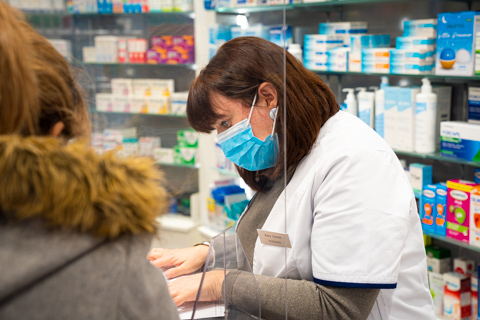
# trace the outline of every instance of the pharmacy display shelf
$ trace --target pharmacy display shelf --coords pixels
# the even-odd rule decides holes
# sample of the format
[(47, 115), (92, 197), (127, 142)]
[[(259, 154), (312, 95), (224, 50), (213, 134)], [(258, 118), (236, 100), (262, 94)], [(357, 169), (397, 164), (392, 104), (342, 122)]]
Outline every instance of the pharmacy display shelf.
[[(410, 1), (414, 0), (325, 0), (327, 1), (322, 1), (306, 3), (288, 4), (285, 5), (285, 10), (289, 10), (304, 9), (304, 10), (317, 9), (322, 10), (322, 8), (325, 9), (346, 5), (368, 4), (377, 3), (400, 2)], [(220, 13), (240, 14), (249, 13), (260, 12), (279, 11), (284, 9), (284, 5), (265, 5), (263, 6), (255, 6), (233, 7), (227, 7), (217, 8), (215, 12)], [(460, 0), (452, 0), (455, 1), (462, 1)]]
[(470, 250), (475, 251), (480, 253), (480, 247), (473, 246), (465, 242), (464, 242), (435, 234), (429, 232), (423, 231), (423, 234), (432, 238), (435, 239), (459, 246)]
[(310, 70), (320, 75), (355, 75), (366, 76), (364, 75), (371, 76), (390, 76), (413, 77), (421, 78), (440, 79), (464, 80), (480, 81), (480, 75), (472, 76), (459, 76), (428, 74), (402, 74), (380, 73), (353, 72), (347, 71), (346, 72), (340, 71), (322, 71)]
[(104, 111), (94, 110), (93, 113), (111, 114), (120, 115), (134, 115), (153, 116), (163, 117), (178, 118), (186, 118), (186, 115), (178, 114), (161, 114), (141, 113), (121, 112), (108, 111)]
[(467, 165), (476, 167), (480, 167), (480, 162), (467, 161), (465, 160), (444, 156), (439, 153), (431, 153), (423, 154), (425, 153), (408, 152), (404, 151), (394, 150), (397, 155), (411, 156), (413, 157), (425, 159), (440, 160), (438, 161), (450, 162), (458, 164)]
[(200, 168), (200, 164), (199, 163), (195, 164), (187, 164), (169, 163), (159, 162), (155, 162), (155, 164), (161, 166), (174, 167), (183, 168), (198, 169)]
[(193, 70), (197, 69), (195, 64), (165, 64), (143, 63), (121, 63), (99, 62), (81, 62), (80, 64), (87, 66), (95, 66), (116, 67), (130, 67), (145, 66), (157, 68), (166, 68), (179, 67), (188, 68)]
[(150, 12), (128, 13), (69, 13), (65, 15), (67, 15), (85, 17), (109, 16), (130, 16), (134, 15), (135, 16), (139, 15), (154, 16), (169, 15), (167, 16), (174, 15), (185, 15), (193, 17), (194, 13), (193, 11), (168, 11), (164, 12)]

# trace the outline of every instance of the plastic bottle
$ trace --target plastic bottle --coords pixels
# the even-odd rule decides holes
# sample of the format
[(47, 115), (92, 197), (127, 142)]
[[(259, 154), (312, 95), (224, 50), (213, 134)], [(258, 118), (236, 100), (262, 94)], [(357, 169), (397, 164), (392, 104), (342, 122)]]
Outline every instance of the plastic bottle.
[(301, 48), (301, 46), (302, 45), (293, 43), (288, 46), (288, 52), (290, 53), (301, 62), (303, 61), (303, 52)]
[(375, 92), (375, 118), (374, 123), (375, 131), (384, 139), (384, 122), (385, 100), (385, 88), (389, 86), (389, 80), (387, 76), (382, 76), (381, 79), (380, 89)]
[(375, 97), (373, 92), (367, 92), (365, 87), (359, 87), (355, 89), (359, 91), (357, 95), (358, 107), (358, 117), (368, 125), (373, 128), (374, 102)]
[(357, 103), (354, 92), (354, 89), (350, 88), (346, 88), (341, 91), (346, 92), (347, 92), (347, 95), (345, 101), (344, 99), (343, 107), (342, 109), (356, 116), (358, 116), (357, 111)]
[(421, 153), (430, 153), (435, 152), (436, 141), (436, 137), (437, 101), (437, 95), (432, 92), (432, 87), (429, 80), (423, 77), (422, 82), (421, 92), (417, 94), (416, 99), (415, 140), (415, 151)]

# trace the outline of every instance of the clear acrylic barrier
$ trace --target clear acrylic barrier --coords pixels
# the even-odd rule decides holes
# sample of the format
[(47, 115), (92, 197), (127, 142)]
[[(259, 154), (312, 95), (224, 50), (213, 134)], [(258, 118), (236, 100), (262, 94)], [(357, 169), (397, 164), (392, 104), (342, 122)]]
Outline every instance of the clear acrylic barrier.
[(249, 289), (250, 293), (257, 296), (258, 308), (254, 308), (249, 310), (242, 310), (230, 304), (231, 299), (228, 295), (226, 285), (226, 281), (223, 281), (222, 292), (222, 299), (215, 304), (223, 303), (225, 312), (224, 319), (261, 319), (261, 299), (259, 287), (248, 261), (242, 246), (233, 227), (231, 227), (211, 239), (209, 252), (203, 270), (203, 275), (200, 284), (191, 319), (198, 319), (199, 310), (204, 308), (205, 304), (216, 307), (210, 303), (205, 303), (201, 301), (203, 285), (213, 273), (222, 272), (224, 280), (230, 270), (239, 270), (249, 275), (248, 283), (244, 285), (252, 286)]

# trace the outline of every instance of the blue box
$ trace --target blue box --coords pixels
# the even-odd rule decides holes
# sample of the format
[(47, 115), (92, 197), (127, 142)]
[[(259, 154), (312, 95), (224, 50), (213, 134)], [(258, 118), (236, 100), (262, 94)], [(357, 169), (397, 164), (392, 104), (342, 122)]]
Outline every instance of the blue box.
[(468, 90), (468, 120), (469, 122), (473, 122), (480, 123), (480, 87), (469, 87)]
[(447, 187), (446, 183), (437, 183), (436, 186), (436, 197), (435, 202), (436, 200), (435, 213), (436, 217), (435, 218), (435, 234), (442, 236), (446, 236), (446, 221), (447, 199)]
[(424, 186), (422, 193), (422, 199), (421, 203), (422, 203), (420, 211), (420, 217), (422, 225), (422, 229), (426, 232), (435, 233), (435, 218), (436, 218), (435, 214), (436, 210), (435, 211), (436, 201), (436, 185), (429, 184)]
[(480, 184), (480, 168), (476, 168), (475, 170), (474, 168), (474, 183), (479, 184)]
[(438, 15), (436, 67), (436, 75), (462, 75), (469, 76), (474, 75), (475, 53), (475, 40), (476, 32), (480, 31), (480, 15), (474, 11), (468, 11), (464, 12), (442, 13)]

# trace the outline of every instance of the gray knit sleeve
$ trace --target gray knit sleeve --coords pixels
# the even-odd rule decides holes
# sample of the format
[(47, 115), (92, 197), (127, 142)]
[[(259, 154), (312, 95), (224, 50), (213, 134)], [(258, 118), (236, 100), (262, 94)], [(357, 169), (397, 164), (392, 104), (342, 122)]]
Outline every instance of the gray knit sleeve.
[[(327, 319), (331, 320), (344, 319), (367, 319), (379, 293), (379, 289), (344, 288), (318, 285), (313, 282), (304, 280), (289, 280), (287, 282), (288, 306), (288, 319)], [(252, 288), (255, 288), (257, 282), (261, 292), (261, 318), (266, 319), (280, 319), (285, 318), (284, 294), (285, 290), (285, 279), (258, 275), (252, 276), (252, 274), (244, 271), (233, 270), (226, 276), (227, 301), (238, 308), (253, 314), (258, 314), (259, 303), (256, 295), (252, 294)]]

